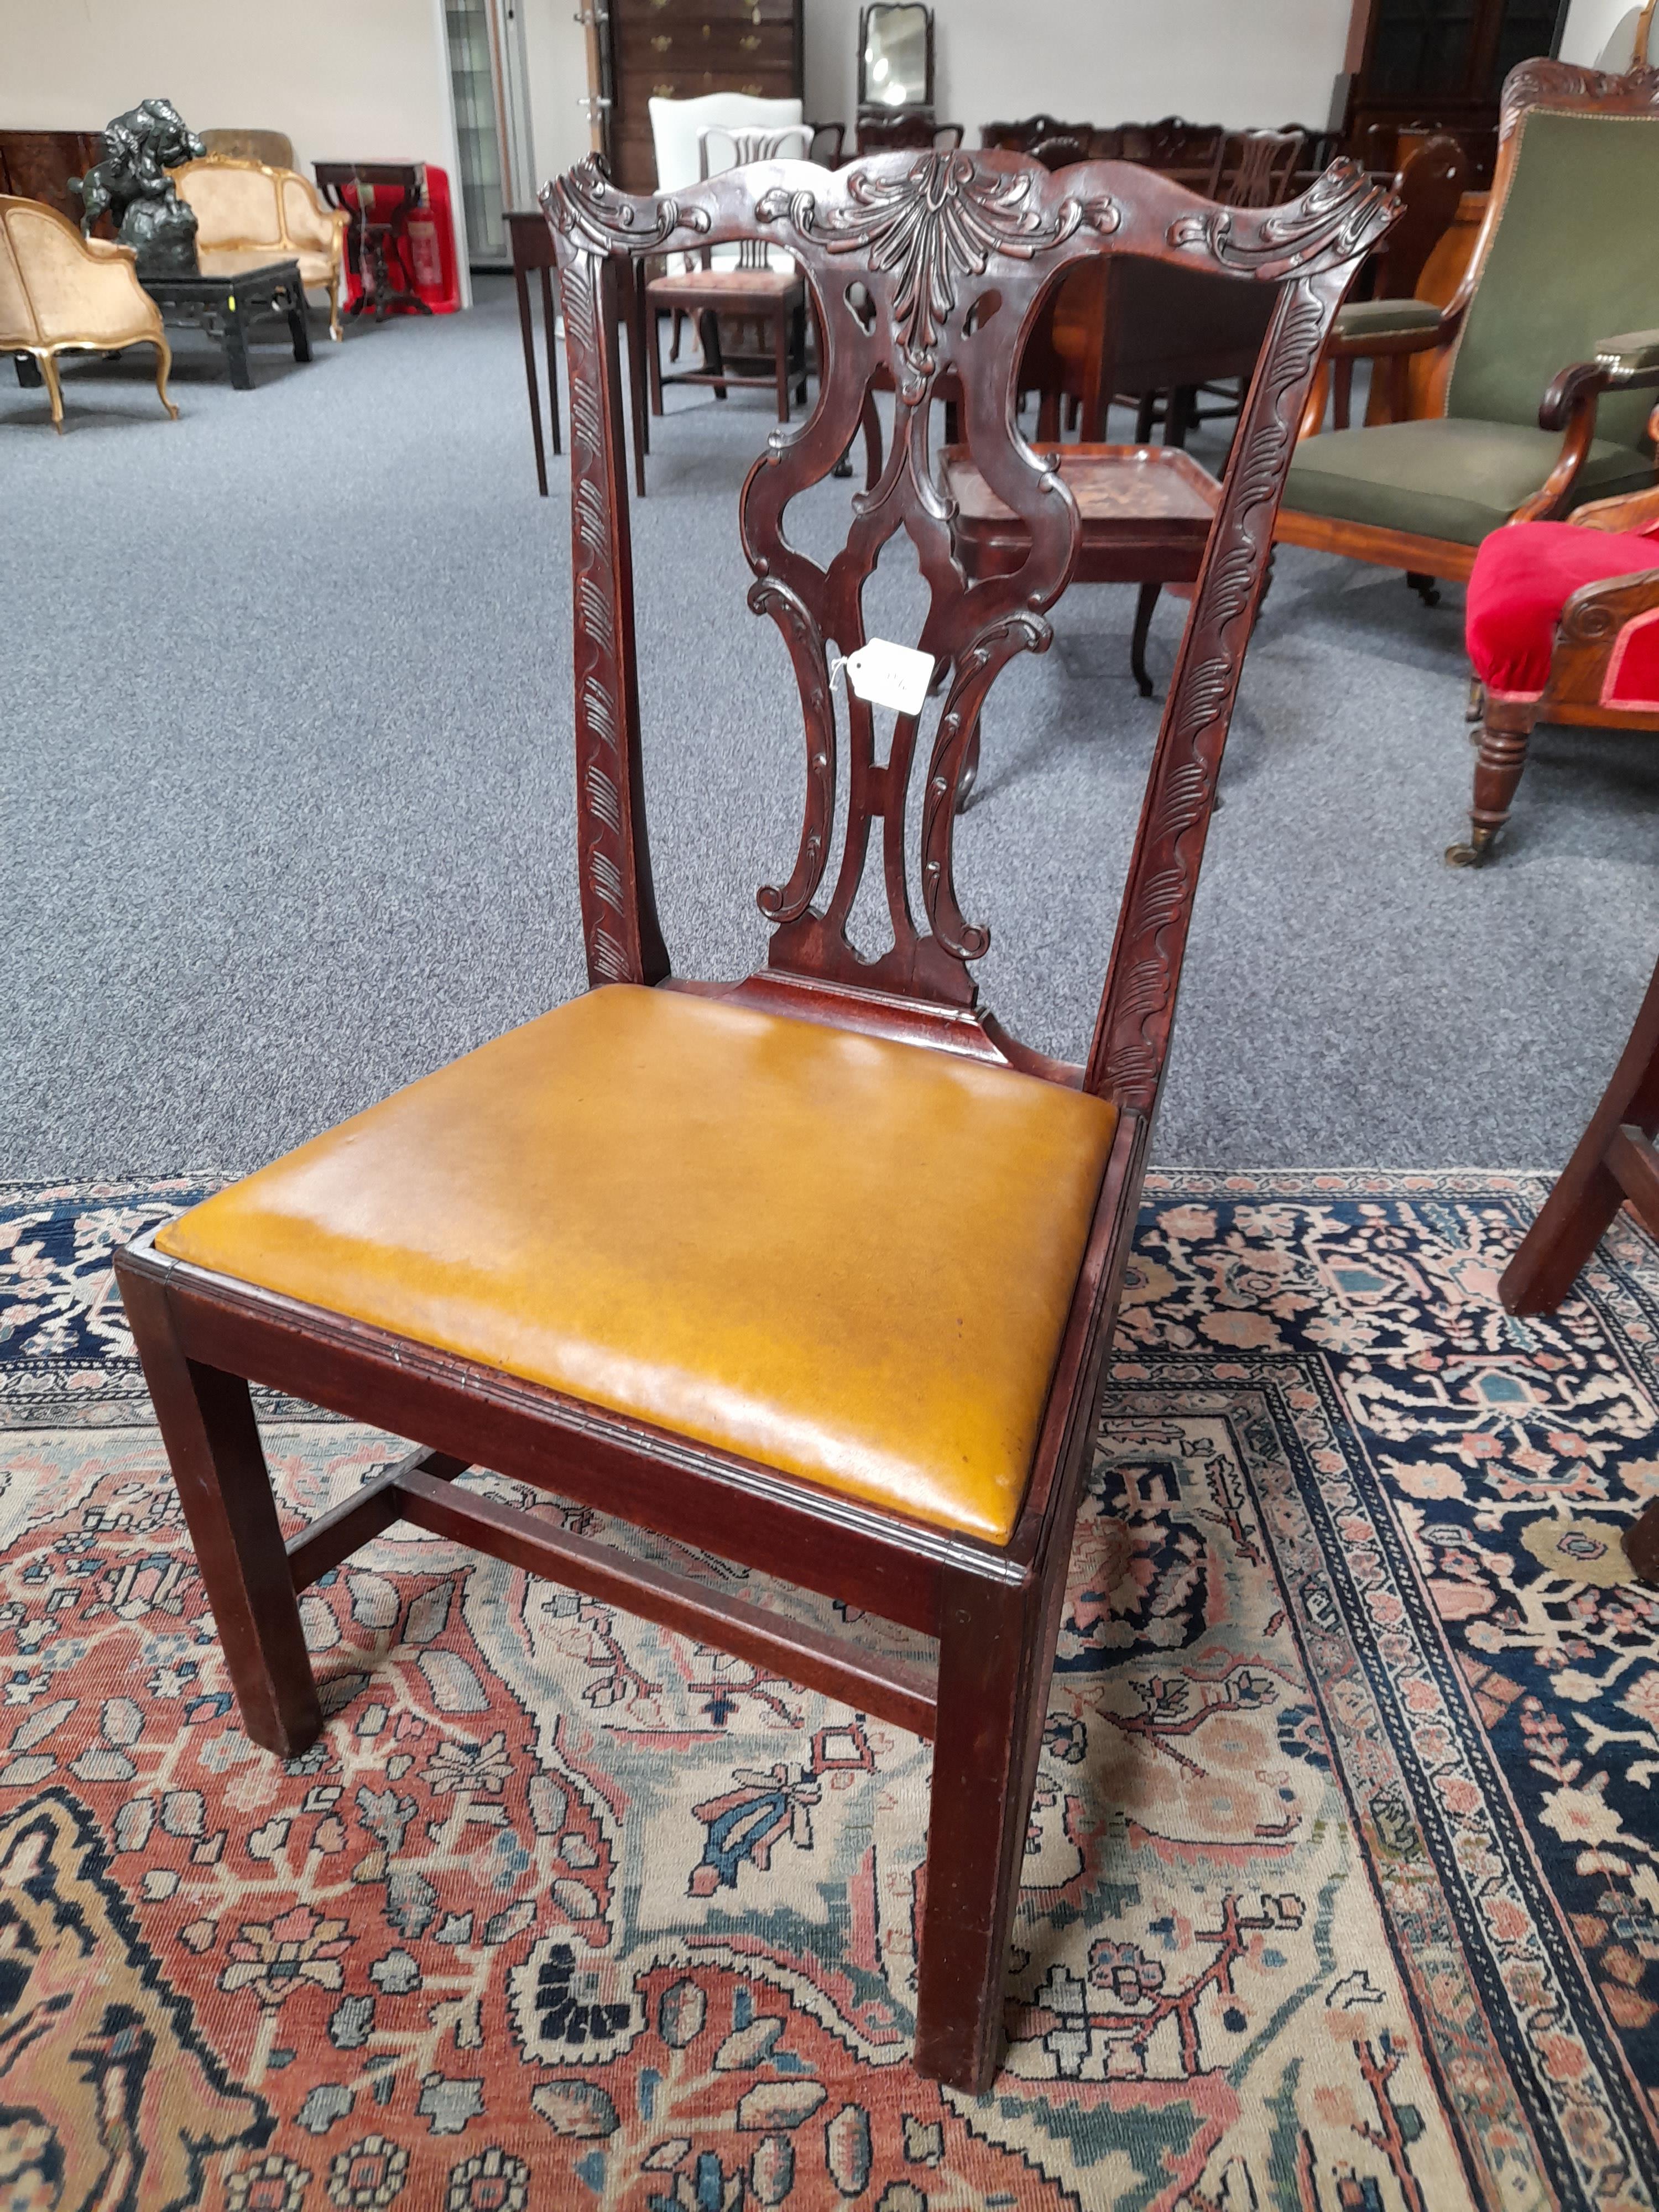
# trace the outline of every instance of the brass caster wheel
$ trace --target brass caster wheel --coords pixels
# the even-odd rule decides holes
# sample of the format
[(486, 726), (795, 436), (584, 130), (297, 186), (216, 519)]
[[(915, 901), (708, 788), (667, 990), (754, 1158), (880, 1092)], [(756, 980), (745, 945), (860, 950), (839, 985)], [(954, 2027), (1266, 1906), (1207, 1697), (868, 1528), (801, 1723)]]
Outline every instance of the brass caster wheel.
[(1444, 860), (1449, 866), (1462, 868), (1479, 868), (1487, 864), (1492, 856), (1492, 841), (1494, 833), (1474, 830), (1469, 842), (1454, 844), (1445, 848)]

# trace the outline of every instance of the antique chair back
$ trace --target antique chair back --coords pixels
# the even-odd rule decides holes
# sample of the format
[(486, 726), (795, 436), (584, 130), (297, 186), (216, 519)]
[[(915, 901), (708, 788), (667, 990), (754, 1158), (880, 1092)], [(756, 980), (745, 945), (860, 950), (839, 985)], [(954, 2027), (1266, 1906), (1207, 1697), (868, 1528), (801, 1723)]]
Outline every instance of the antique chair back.
[[(1432, 411), (1462, 418), (1536, 426), (1542, 397), (1565, 366), (1589, 359), (1605, 336), (1659, 325), (1659, 258), (1653, 251), (1653, 215), (1659, 200), (1659, 78), (1652, 71), (1613, 79), (1560, 63), (1540, 61), (1514, 70), (1504, 87), (1498, 153), (1489, 210), (1460, 297), (1467, 302), (1458, 337), (1437, 381)], [(1599, 401), (1595, 428), (1597, 441), (1642, 451), (1649, 403), (1641, 394), (1609, 392)]]
[(295, 166), (293, 142), (287, 133), (265, 129), (219, 129), (203, 131), (199, 134), (207, 155), (217, 155), (254, 161), (274, 168), (293, 171)]
[[(628, 518), (617, 471), (621, 367), (607, 298), (617, 259), (745, 240), (775, 240), (792, 253), (812, 289), (824, 353), (819, 402), (802, 430), (775, 434), (743, 485), (738, 516), (754, 611), (778, 622), (800, 690), (807, 761), (806, 805), (796, 861), (786, 881), (758, 893), (773, 932), (761, 993), (880, 994), (917, 1003), (905, 1019), (1023, 1066), (1043, 1065), (979, 1014), (972, 970), (990, 936), (960, 909), (951, 864), (957, 793), (991, 684), (1012, 656), (1050, 643), (1045, 613), (1067, 585), (1079, 530), (1072, 495), (1018, 434), (1014, 391), (1023, 346), (1049, 285), (1090, 261), (1128, 254), (1282, 289), (1243, 416), (1156, 753), (1085, 1086), (1145, 1114), (1157, 1097), (1209, 801), (1297, 418), (1328, 323), (1364, 242), (1387, 228), (1386, 193), (1340, 167), (1290, 208), (1224, 212), (1142, 169), (1098, 164), (1054, 176), (1015, 154), (935, 153), (879, 156), (836, 174), (785, 161), (727, 172), (672, 198), (627, 198), (586, 163), (544, 194), (560, 258), (571, 382), (582, 902), (592, 981), (661, 980), (669, 969), (654, 911), (639, 769), (639, 716)], [(915, 647), (934, 661), (938, 711), (897, 716), (886, 762), (878, 760), (872, 708), (848, 685), (844, 741), (834, 711), (830, 655), (851, 656), (866, 643), (862, 594), (884, 547), (902, 531), (913, 543), (930, 595)], [(949, 398), (983, 478), (1030, 531), (1030, 555), (1015, 574), (969, 584), (954, 556), (954, 514), (938, 487), (933, 402)], [(895, 392), (897, 422), (880, 483), (855, 502), (844, 545), (823, 567), (788, 540), (782, 520), (790, 500), (831, 474), (877, 389)], [(871, 953), (848, 933), (872, 836), (878, 839), (892, 943)], [(931, 728), (917, 850), (907, 846), (907, 787), (924, 722)], [(841, 784), (848, 808), (840, 867), (823, 904)]]
[(1297, 127), (1279, 131), (1250, 130), (1228, 134), (1218, 150), (1211, 196), (1229, 206), (1258, 208), (1277, 204), (1287, 197), (1304, 143), (1304, 133)]
[[(698, 178), (701, 182), (726, 167), (745, 166), (787, 155), (810, 159), (817, 127), (803, 122), (768, 128), (719, 123), (703, 126), (698, 131)], [(791, 266), (788, 259), (759, 240), (746, 239), (726, 256), (729, 264), (744, 272)], [(702, 267), (714, 266), (713, 250), (704, 247), (700, 258)]]
[(1026, 118), (988, 124), (981, 128), (981, 149), (1035, 154), (1038, 146), (1057, 139), (1076, 142), (1081, 149), (1073, 159), (1086, 158), (1094, 133), (1092, 125), (1063, 123), (1044, 112)]

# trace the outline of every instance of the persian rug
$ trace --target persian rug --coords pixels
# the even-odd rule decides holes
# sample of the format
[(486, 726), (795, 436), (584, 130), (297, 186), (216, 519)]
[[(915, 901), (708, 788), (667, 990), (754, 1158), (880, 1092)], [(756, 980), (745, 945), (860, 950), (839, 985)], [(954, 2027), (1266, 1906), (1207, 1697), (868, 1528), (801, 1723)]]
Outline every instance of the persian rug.
[[(1658, 1486), (1659, 1254), (1621, 1225), (1558, 1317), (1506, 1318), (1495, 1284), (1544, 1188), (1533, 1177), (1451, 1175), (1155, 1177), (1149, 1188), (1073, 1564), (1010, 1970), (1006, 2069), (981, 2100), (940, 2091), (908, 2064), (929, 1753), (917, 1740), (683, 1639), (410, 1530), (394, 1531), (306, 1595), (305, 1620), (331, 1718), (320, 1743), (286, 1767), (244, 1737), (110, 1278), (109, 1248), (193, 1195), (185, 1185), (11, 1190), (0, 1210), (0, 2199), (5, 2212), (474, 2212), (1106, 2207), (1178, 2212), (1488, 2212), (1659, 2205), (1659, 1597), (1626, 1579), (1617, 1533)], [(297, 1524), (387, 1463), (393, 1440), (267, 1400), (266, 1442), (284, 1510)], [(682, 1569), (729, 1583), (728, 1562), (673, 1549)], [(603, 1536), (603, 1516), (548, 1505)]]

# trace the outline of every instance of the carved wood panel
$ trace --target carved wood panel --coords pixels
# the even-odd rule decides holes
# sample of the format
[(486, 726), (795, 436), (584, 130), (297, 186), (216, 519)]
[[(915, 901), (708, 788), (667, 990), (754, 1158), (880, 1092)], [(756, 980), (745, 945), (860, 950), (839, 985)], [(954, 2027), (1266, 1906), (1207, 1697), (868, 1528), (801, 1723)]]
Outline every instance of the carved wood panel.
[[(1214, 781), (1301, 409), (1331, 319), (1353, 268), (1392, 219), (1388, 194), (1340, 164), (1298, 201), (1264, 211), (1221, 209), (1146, 171), (1115, 163), (1049, 173), (1016, 154), (933, 152), (879, 156), (835, 174), (795, 162), (729, 172), (672, 198), (629, 199), (586, 163), (544, 196), (576, 316), (570, 320), (578, 744), (584, 915), (592, 975), (632, 973), (655, 935), (638, 782), (638, 736), (615, 329), (592, 303), (606, 258), (763, 237), (794, 254), (815, 294), (824, 362), (818, 401), (803, 427), (775, 430), (739, 494), (740, 539), (755, 576), (750, 605), (778, 623), (800, 690), (807, 796), (791, 874), (757, 895), (774, 930), (768, 962), (783, 973), (952, 1007), (975, 1006), (971, 965), (990, 944), (988, 926), (964, 915), (954, 880), (952, 836), (959, 790), (987, 695), (1012, 656), (1050, 643), (1047, 611), (1071, 579), (1079, 527), (1071, 489), (1018, 433), (1013, 398), (1020, 353), (1048, 283), (1087, 257), (1127, 252), (1279, 289), (1278, 308), (1244, 416), (1164, 719), (1087, 1077), (1090, 1087), (1150, 1109), (1157, 1092)], [(843, 744), (830, 695), (831, 659), (865, 643), (863, 593), (884, 548), (902, 533), (913, 546), (928, 599), (916, 644), (935, 659), (942, 694), (935, 713), (896, 717), (884, 761), (870, 708), (849, 696)], [(1030, 550), (1014, 572), (969, 581), (957, 556), (957, 520), (933, 443), (938, 400), (954, 401), (960, 435), (985, 483), (1028, 532)], [(822, 565), (788, 538), (789, 501), (830, 475), (877, 391), (893, 393), (894, 431), (878, 481), (854, 500), (844, 544)], [(875, 953), (854, 945), (848, 929), (874, 842), (892, 942)], [(926, 777), (914, 842), (906, 818), (912, 764), (926, 732)], [(848, 796), (841, 864), (824, 896), (842, 778)]]

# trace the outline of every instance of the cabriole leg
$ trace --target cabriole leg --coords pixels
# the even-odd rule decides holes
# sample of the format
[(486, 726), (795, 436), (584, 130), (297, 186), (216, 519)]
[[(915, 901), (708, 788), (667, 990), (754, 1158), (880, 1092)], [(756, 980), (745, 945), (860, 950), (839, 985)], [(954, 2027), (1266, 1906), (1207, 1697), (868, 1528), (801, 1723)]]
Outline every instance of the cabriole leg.
[(288, 1759), (301, 1754), (320, 1733), (322, 1717), (289, 1565), (246, 1382), (187, 1359), (179, 1342), (163, 1286), (149, 1277), (118, 1267), (122, 1295), (246, 1731), (257, 1743)]
[(64, 424), (64, 410), (58, 366), (55, 356), (44, 352), (38, 357), (40, 372), (47, 388), (53, 425), (56, 431), (61, 434)]
[(975, 2094), (988, 2090), (1000, 2064), (1009, 1932), (1019, 1883), (1036, 1752), (1046, 1706), (1042, 1592), (1036, 1585), (1006, 1586), (948, 1569), (944, 1577), (939, 1686), (915, 2062), (921, 2073)]

